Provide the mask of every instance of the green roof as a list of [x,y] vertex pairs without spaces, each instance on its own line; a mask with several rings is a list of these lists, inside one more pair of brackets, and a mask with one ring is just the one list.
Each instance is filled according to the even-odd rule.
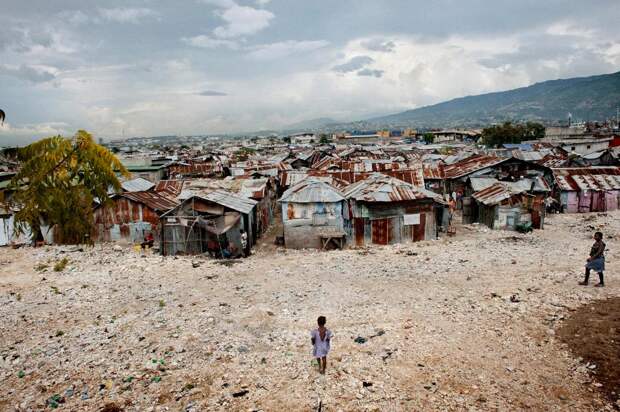
[[164,168],[164,165],[160,165],[140,166],[126,166],[125,164],[125,168],[129,171],[135,172],[146,171],[158,171]]

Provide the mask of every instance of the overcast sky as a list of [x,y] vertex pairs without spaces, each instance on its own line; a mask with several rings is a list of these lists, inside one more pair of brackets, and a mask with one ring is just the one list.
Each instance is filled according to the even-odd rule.
[[498,0],[479,1],[277,0],[0,0],[0,108],[7,112],[7,121],[0,128],[0,145],[22,143],[53,134],[71,134],[82,128],[104,138],[176,134],[209,134],[277,128],[308,119],[328,117],[338,120],[357,120],[431,104],[459,96],[510,89],[544,80],[615,72],[620,70],[620,1]]

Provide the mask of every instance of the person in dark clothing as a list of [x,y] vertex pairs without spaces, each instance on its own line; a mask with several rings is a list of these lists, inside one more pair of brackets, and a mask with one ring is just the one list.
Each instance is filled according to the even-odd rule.
[[585,276],[583,281],[578,283],[581,285],[587,285],[589,280],[590,273],[591,269],[598,273],[599,277],[599,283],[594,286],[600,287],[604,287],[604,280],[605,260],[604,253],[606,246],[602,239],[604,235],[600,232],[596,232],[594,236],[595,242],[592,247],[590,252],[590,256],[587,260],[585,268]]
[[148,248],[152,248],[154,244],[154,237],[152,233],[150,232],[148,232],[144,239],[144,240],[141,244],[141,248],[144,249]]

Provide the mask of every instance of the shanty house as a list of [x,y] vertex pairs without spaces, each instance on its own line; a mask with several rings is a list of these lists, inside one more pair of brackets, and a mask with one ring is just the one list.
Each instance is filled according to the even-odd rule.
[[[535,229],[542,229],[544,213],[539,210],[539,205],[545,202],[551,194],[551,188],[543,176],[536,176],[531,178],[525,178],[515,181],[501,181],[493,177],[470,177],[468,180],[469,184],[468,189],[473,194],[478,193],[494,185],[498,185],[507,189],[501,193],[500,197],[509,192],[513,194],[527,193],[535,198],[535,202],[537,207],[530,211],[521,213],[530,213],[532,217],[531,221]],[[485,207],[497,199],[497,197],[493,197],[485,202],[480,202],[472,196],[463,199],[462,218],[462,222],[466,224],[477,222],[482,222],[480,214],[480,206]],[[491,191],[491,196],[496,192]]]
[[443,211],[444,202],[440,195],[392,177],[377,173],[361,181],[352,184],[345,189],[344,194],[349,202],[349,212],[352,223],[351,236],[358,247],[368,244],[379,244],[383,245],[433,239],[436,238]]
[[508,182],[496,182],[479,191],[475,192],[472,196],[475,202],[473,209],[475,214],[477,215],[475,220],[486,225],[492,229],[505,229],[514,230],[519,225],[531,224],[533,228],[542,229],[544,225],[544,218],[545,212],[544,201],[544,197],[538,196],[528,192],[528,188],[523,185],[516,184]]
[[94,214],[95,231],[93,240],[101,242],[106,241],[115,241],[123,239],[136,243],[142,241],[147,233],[151,232],[156,239],[159,237],[159,231],[160,216],[164,213],[177,206],[179,202],[155,192],[140,191],[142,192],[126,192],[112,196],[111,200],[112,204],[110,207],[100,204],[95,207]]
[[285,191],[279,200],[282,208],[282,217],[284,229],[284,241],[287,248],[321,248],[321,237],[327,233],[346,235],[344,231],[345,224],[343,215],[345,199],[341,192],[322,179],[315,177],[309,177]]
[[588,167],[584,168],[561,168],[553,169],[556,186],[554,197],[559,201],[564,212],[575,213],[612,211],[618,209],[620,193],[620,167]]
[[15,226],[14,216],[15,210],[11,209],[11,208],[0,203],[0,246],[29,243],[31,240],[31,234],[29,229],[24,230],[24,233],[15,232]]
[[180,205],[161,216],[161,254],[166,255],[188,255],[208,253],[215,257],[236,256],[242,254],[241,230],[246,231],[248,238],[247,253],[256,240],[256,201],[222,189],[218,189],[199,195],[194,194],[182,201]]

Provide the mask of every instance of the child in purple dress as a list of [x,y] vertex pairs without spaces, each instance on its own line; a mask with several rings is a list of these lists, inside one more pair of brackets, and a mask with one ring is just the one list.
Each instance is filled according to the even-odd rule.
[[325,374],[326,365],[327,361],[326,362],[327,355],[330,349],[330,343],[333,336],[332,332],[325,327],[326,321],[325,316],[319,316],[317,322],[319,327],[311,332],[311,340],[313,347],[313,355],[317,360],[319,367],[320,374]]

